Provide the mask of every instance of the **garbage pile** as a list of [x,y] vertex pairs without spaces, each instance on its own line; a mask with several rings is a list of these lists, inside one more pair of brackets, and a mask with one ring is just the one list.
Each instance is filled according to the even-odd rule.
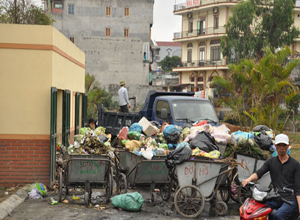
[[228,156],[234,153],[238,153],[251,156],[255,158],[262,158],[266,159],[270,157],[276,150],[276,149],[272,140],[274,138],[274,134],[273,130],[264,125],[259,125],[255,127],[250,132],[238,131],[231,133],[232,141],[235,145],[226,149],[225,156]]
[[121,129],[118,135],[119,145],[123,146],[126,149],[134,153],[142,156],[150,160],[154,156],[166,156],[172,151],[182,147],[187,147],[191,149],[191,156],[201,156],[213,158],[218,158],[222,155],[219,150],[218,144],[225,145],[231,142],[231,135],[228,133],[229,129],[224,125],[217,127],[213,127],[205,121],[201,123],[190,124],[186,124],[182,127],[165,123],[161,126],[156,121],[149,122],[146,118],[142,118],[138,123],[134,123],[129,127],[126,126]]

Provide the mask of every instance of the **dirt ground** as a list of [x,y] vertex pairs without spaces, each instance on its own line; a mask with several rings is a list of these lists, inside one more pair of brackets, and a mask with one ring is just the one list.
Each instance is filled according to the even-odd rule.
[[17,185],[19,186],[9,187],[3,187],[5,186],[0,187],[0,203],[2,202],[10,196],[17,192],[17,191],[23,187],[23,185]]

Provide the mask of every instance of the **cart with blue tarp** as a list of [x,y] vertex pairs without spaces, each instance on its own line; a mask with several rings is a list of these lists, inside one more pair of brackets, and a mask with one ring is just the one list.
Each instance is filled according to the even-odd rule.
[[[68,196],[70,188],[84,188],[84,201],[87,206],[91,200],[92,188],[106,188],[106,201],[108,203],[113,191],[112,162],[109,156],[105,155],[72,155],[67,162],[64,174],[61,171],[59,174],[59,188],[58,192],[59,200],[60,203],[64,195]],[[63,184],[64,186],[64,192],[63,192]]]
[[156,189],[160,192],[160,196],[166,201],[170,198],[172,186],[172,182],[168,174],[169,171],[165,163],[166,156],[153,156],[151,160],[146,159],[142,156],[126,150],[119,149],[115,151],[116,167],[116,173],[117,193],[119,194],[127,192],[127,187],[150,187],[151,200],[154,204],[156,201]]

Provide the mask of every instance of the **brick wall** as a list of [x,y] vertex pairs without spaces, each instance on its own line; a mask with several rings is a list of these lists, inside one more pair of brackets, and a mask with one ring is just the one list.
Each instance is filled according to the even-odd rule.
[[20,184],[25,184],[30,183],[39,182],[43,183],[48,186],[49,184],[50,158],[50,140],[34,139],[0,139],[0,186],[12,186]]

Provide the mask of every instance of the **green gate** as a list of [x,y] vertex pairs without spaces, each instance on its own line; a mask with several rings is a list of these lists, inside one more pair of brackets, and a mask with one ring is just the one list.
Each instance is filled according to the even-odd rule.
[[56,156],[56,144],[57,140],[56,136],[57,130],[57,90],[55,87],[51,87],[51,98],[50,123],[50,176],[49,181],[50,179],[50,185],[52,185],[54,180],[55,180],[55,176]]
[[63,98],[62,121],[62,144],[67,147],[69,146],[70,127],[70,90],[64,90],[63,94]]

